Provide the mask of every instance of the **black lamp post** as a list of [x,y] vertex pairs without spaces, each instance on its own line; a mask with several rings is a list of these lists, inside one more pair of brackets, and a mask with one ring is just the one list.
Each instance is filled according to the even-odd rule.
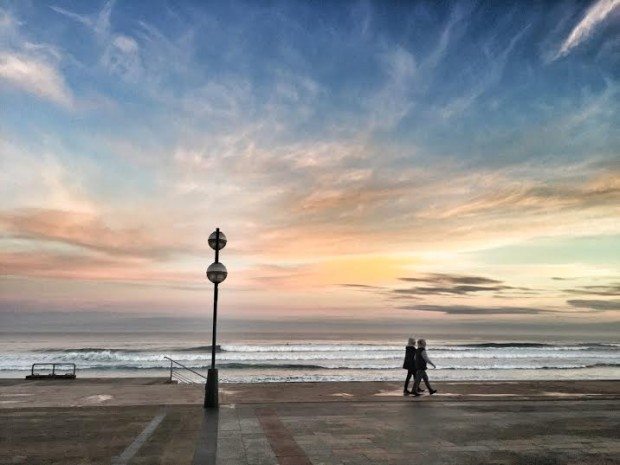
[[211,367],[208,371],[207,381],[205,391],[204,408],[217,408],[219,404],[218,397],[218,372],[215,366],[216,342],[217,318],[218,285],[226,279],[227,275],[227,271],[225,266],[219,262],[219,251],[224,248],[227,242],[226,236],[217,228],[209,237],[208,242],[210,247],[215,250],[215,262],[209,266],[206,273],[207,277],[214,285],[213,316],[212,341],[211,350]]

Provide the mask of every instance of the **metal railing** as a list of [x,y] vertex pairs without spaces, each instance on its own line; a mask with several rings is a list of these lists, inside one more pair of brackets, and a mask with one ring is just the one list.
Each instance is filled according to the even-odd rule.
[[[176,382],[192,384],[201,383],[205,383],[207,378],[200,373],[188,367],[177,361],[170,358],[171,357],[164,356],[164,358],[170,361],[170,369],[169,382]],[[192,374],[198,377],[198,379],[192,376]]]
[[31,369],[31,374],[25,378],[29,379],[50,378],[68,378],[72,379],[76,377],[76,365],[73,363],[33,363]]

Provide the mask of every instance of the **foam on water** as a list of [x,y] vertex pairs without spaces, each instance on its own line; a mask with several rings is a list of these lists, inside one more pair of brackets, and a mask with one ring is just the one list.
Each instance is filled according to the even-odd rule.
[[[285,381],[381,380],[400,379],[404,349],[402,345],[389,344],[345,342],[340,343],[308,342],[304,343],[224,344],[218,347],[217,365],[227,373],[223,375],[238,381],[252,382],[276,380]],[[520,377],[516,372],[544,372],[594,370],[600,377],[620,378],[620,344],[583,343],[571,345],[556,344],[488,342],[484,343],[452,344],[448,343],[436,344],[429,347],[429,354],[439,368],[433,372],[434,378],[455,379],[491,379]],[[167,356],[193,369],[206,370],[210,363],[210,346],[171,347],[167,346],[142,348],[137,342],[131,347],[87,347],[25,348],[13,347],[0,353],[0,376],[14,376],[16,372],[28,371],[33,363],[69,362],[75,363],[82,376],[140,376],[161,375],[171,363],[163,357]]]

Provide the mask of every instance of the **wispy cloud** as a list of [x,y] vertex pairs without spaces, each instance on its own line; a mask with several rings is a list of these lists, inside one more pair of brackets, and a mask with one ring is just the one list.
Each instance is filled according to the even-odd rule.
[[365,285],[361,284],[347,283],[343,283],[345,284],[340,284],[340,286],[345,287],[355,288],[364,289],[383,289],[383,287],[379,286]]
[[591,6],[580,21],[572,30],[560,47],[554,59],[567,55],[574,48],[578,46],[592,35],[597,26],[607,19],[616,9],[620,4],[620,0],[599,0]]
[[607,285],[588,285],[564,290],[565,292],[573,294],[589,295],[612,296],[620,296],[620,284],[609,284]]
[[615,311],[620,310],[620,300],[588,300],[574,299],[572,300],[567,300],[568,304],[574,307],[581,308],[585,308],[598,311]]
[[416,286],[408,288],[393,289],[393,293],[401,295],[419,296],[434,295],[458,295],[463,296],[491,292],[498,297],[506,291],[531,293],[532,289],[521,287],[516,287],[507,285],[502,281],[490,278],[478,276],[452,275],[439,273],[416,277],[409,277],[399,278],[401,281],[419,283],[426,283],[426,286]]
[[140,48],[135,38],[124,34],[113,32],[111,25],[111,16],[116,0],[108,0],[103,6],[99,12],[88,15],[79,14],[57,6],[49,7],[56,12],[87,27],[94,35],[102,49],[100,62],[109,72],[120,76],[127,80],[136,81],[142,76],[143,70],[140,54]]
[[383,64],[382,68],[386,70],[385,80],[381,88],[368,99],[369,127],[373,129],[389,129],[395,125],[412,110],[413,102],[410,94],[414,88],[417,68],[415,58],[409,51],[400,47],[398,47],[380,55],[380,60]]
[[109,1],[104,4],[102,9],[98,15],[83,15],[70,11],[58,6],[50,6],[51,9],[56,12],[82,24],[90,28],[98,34],[103,34],[109,28],[110,20],[110,16],[114,1]]
[[0,84],[4,83],[11,88],[23,91],[40,98],[68,108],[74,106],[74,96],[60,68],[60,64],[63,57],[58,48],[50,44],[33,42],[23,34],[24,25],[7,11],[0,8]]
[[528,183],[523,181],[511,182],[507,179],[492,186],[493,191],[471,199],[466,203],[452,209],[447,209],[439,214],[443,217],[474,215],[487,211],[500,211],[504,212],[517,210],[521,213],[565,209],[581,210],[585,208],[616,204],[620,196],[620,180],[619,173],[608,170],[603,173],[598,173],[593,177],[580,185],[573,182],[559,183],[555,185],[548,183],[536,183],[532,181]]
[[14,87],[63,106],[70,107],[73,105],[73,95],[66,83],[64,78],[57,67],[40,59],[21,54],[2,53],[0,56],[0,79]]
[[507,298],[524,297],[539,294],[544,294],[543,290],[519,286],[510,286],[503,281],[481,276],[439,273],[431,273],[413,277],[402,277],[397,279],[402,282],[424,284],[406,288],[395,285],[391,286],[377,286],[361,284],[341,284],[343,286],[364,291],[373,292],[377,295],[390,300],[410,300],[414,301],[425,299],[430,296],[441,298],[447,298],[459,296],[470,298],[478,297]]
[[[565,300],[610,295],[613,290],[595,287],[562,291],[572,283],[551,282],[551,276],[588,276],[579,266],[546,268],[544,252],[527,268],[509,265],[490,251],[499,247],[523,247],[532,257],[536,238],[569,242],[577,237],[618,234],[618,141],[612,129],[618,113],[614,63],[571,52],[597,29],[605,39],[601,21],[568,48],[563,63],[581,71],[558,77],[558,66],[545,66],[539,54],[567,25],[556,20],[579,17],[584,6],[562,2],[549,10],[433,1],[421,9],[397,4],[306,4],[282,1],[259,6],[235,1],[209,7],[196,3],[155,2],[150,8],[105,0],[99,3],[34,7],[13,1],[9,16],[0,14],[0,114],[3,130],[0,139],[0,238],[10,273],[34,284],[32,277],[131,281],[151,279],[172,290],[161,269],[179,270],[179,280],[191,279],[193,269],[203,277],[205,236],[214,224],[220,225],[231,239],[224,256],[231,273],[227,286],[240,281],[248,291],[230,297],[242,307],[307,308],[377,306],[388,312],[400,304],[433,304],[435,313],[535,315],[526,307],[577,310]],[[116,103],[108,109],[94,108],[87,113],[49,112],[48,102],[76,109],[92,93]],[[612,256],[600,259],[607,277],[618,268]],[[304,297],[283,299],[266,290],[275,288]],[[15,111],[1,104],[7,99],[28,101]],[[584,279],[576,284],[602,284]]]
[[402,306],[399,309],[429,312],[436,312],[453,315],[536,315],[551,312],[548,310],[536,308],[505,306],[483,307],[460,305],[434,305],[418,304],[420,305]]
[[[198,286],[204,284],[201,273],[174,271],[163,267],[159,270],[143,260],[93,253],[85,254],[75,250],[62,251],[39,251],[0,252],[0,275],[4,280],[8,277],[15,278],[45,278],[84,281],[112,282],[132,286],[136,285],[185,290],[193,290]],[[196,286],[191,285],[196,282]]]
[[453,275],[442,273],[434,273],[419,277],[404,277],[398,278],[402,281],[409,282],[444,283],[464,285],[494,285],[501,284],[502,281],[486,277],[479,276],[457,275]]
[[156,237],[151,234],[151,230],[139,227],[123,228],[114,228],[109,226],[98,215],[86,213],[58,210],[29,209],[17,211],[0,213],[0,226],[6,235],[14,238],[63,243],[105,253],[111,255],[157,259],[167,258],[172,254],[181,252],[183,249],[179,246]]

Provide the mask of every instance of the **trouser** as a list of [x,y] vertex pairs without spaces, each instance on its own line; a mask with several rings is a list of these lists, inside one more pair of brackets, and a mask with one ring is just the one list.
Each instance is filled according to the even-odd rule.
[[408,386],[410,381],[413,375],[415,381],[415,375],[416,371],[414,370],[408,370],[404,387],[404,390],[408,390]]
[[415,379],[413,389],[414,394],[418,390],[421,380],[424,380],[425,384],[430,392],[431,390],[432,392],[432,388],[429,382],[429,380],[425,370],[417,370],[415,374]]

